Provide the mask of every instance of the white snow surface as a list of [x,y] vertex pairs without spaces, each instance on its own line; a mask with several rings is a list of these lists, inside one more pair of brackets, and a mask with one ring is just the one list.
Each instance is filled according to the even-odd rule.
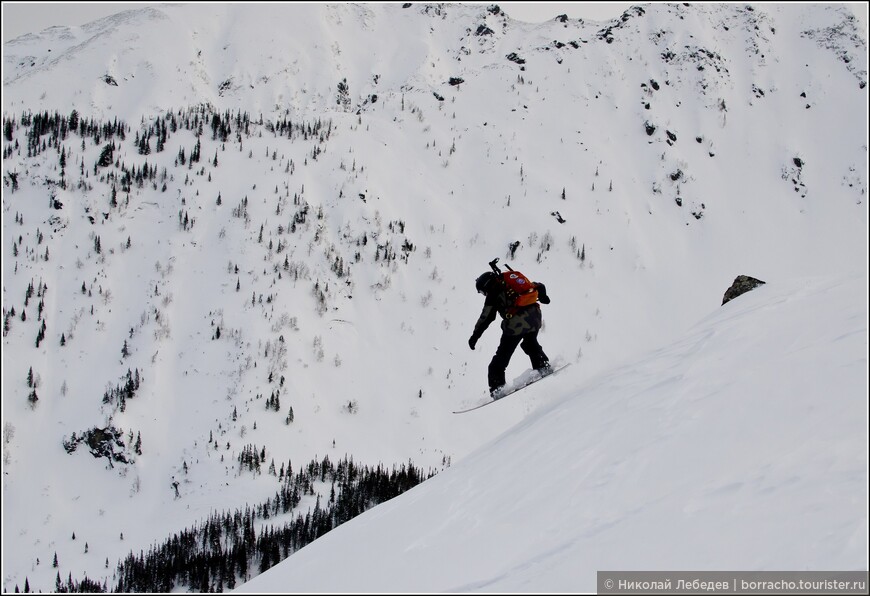
[[[732,301],[691,328],[684,337],[581,384],[569,370],[527,389],[540,403],[524,420],[447,470],[397,498],[355,518],[239,588],[240,592],[495,592],[595,592],[597,570],[857,570],[865,568],[867,553],[866,396],[856,390],[866,379],[866,312],[857,296],[867,298],[865,275],[772,283]],[[463,415],[484,417],[494,408],[522,408],[520,394],[480,411]]]
[[[610,22],[521,23],[485,4],[203,4],[132,9],[79,27],[53,27],[3,44],[3,124],[42,111],[127,125],[109,167],[94,166],[108,140],[67,136],[63,189],[56,146],[29,157],[22,125],[3,138],[2,302],[9,329],[2,338],[3,589],[52,590],[57,576],[113,583],[117,563],[212,515],[263,502],[279,487],[276,477],[240,469],[238,454],[252,444],[277,465],[348,456],[365,465],[412,463],[439,473],[418,488],[347,523],[241,588],[253,591],[592,591],[598,569],[867,569],[867,42],[846,4],[641,4]],[[572,363],[568,370],[477,412],[454,414],[486,397],[486,369],[500,337],[495,323],[471,351],[466,344],[483,303],[473,284],[495,256],[548,287],[541,342],[551,359]],[[72,434],[109,425],[142,439],[142,453],[124,465],[62,447]],[[159,119],[187,117],[201,107],[202,135],[181,125],[161,151],[140,156],[134,141]],[[132,368],[142,372],[142,387],[123,411],[101,399]],[[212,135],[211,117],[247,113],[252,123],[223,142]],[[108,202],[124,171],[146,164],[159,174]],[[274,131],[281,120],[328,127],[329,136],[289,139]],[[767,283],[721,307],[724,291],[742,273]],[[527,375],[528,359],[518,350],[507,372],[509,381]],[[176,162],[200,140],[202,160],[193,167]],[[37,380],[38,404],[29,404],[28,370]],[[43,297],[24,298],[28,285],[49,287]],[[281,397],[278,413],[264,407],[271,394]],[[43,320],[47,339],[34,345]]]

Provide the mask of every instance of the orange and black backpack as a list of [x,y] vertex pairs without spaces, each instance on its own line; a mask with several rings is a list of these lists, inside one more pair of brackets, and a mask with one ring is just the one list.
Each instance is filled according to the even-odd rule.
[[521,272],[513,270],[510,266],[505,265],[507,270],[503,272],[497,267],[498,257],[489,263],[489,264],[503,286],[506,297],[506,307],[507,316],[513,316],[520,308],[534,304],[538,302],[538,291],[535,284]]

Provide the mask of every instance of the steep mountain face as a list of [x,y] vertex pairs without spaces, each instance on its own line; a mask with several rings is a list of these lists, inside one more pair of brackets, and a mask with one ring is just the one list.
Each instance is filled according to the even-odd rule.
[[[548,399],[511,430],[412,491],[350,521],[238,589],[246,593],[305,592],[564,592],[603,593],[597,572],[624,569],[670,571],[675,569],[756,571],[862,569],[867,557],[867,436],[865,382],[867,363],[866,275],[796,280],[759,288],[712,313],[677,340],[590,380],[581,389],[557,377],[547,381]],[[508,401],[486,409],[517,406]]]
[[[256,451],[277,468],[347,455],[366,464],[412,462],[438,470],[523,419],[522,409],[494,412],[490,418],[458,419],[449,412],[483,395],[486,366],[498,339],[493,327],[472,353],[465,344],[481,306],[472,282],[495,256],[545,283],[554,302],[546,307],[542,344],[552,359],[572,361],[576,383],[676,336],[719,305],[724,291],[739,273],[765,280],[866,269],[866,43],[842,5],[656,5],[635,7],[609,24],[559,19],[538,26],[515,22],[497,5],[166,5],[124,12],[79,28],[53,28],[4,45],[3,276],[4,540],[4,585],[50,589],[56,578],[84,574],[112,585],[117,561],[217,512],[261,502],[276,492],[279,474],[251,471],[242,454]],[[508,377],[528,366],[518,351]]]

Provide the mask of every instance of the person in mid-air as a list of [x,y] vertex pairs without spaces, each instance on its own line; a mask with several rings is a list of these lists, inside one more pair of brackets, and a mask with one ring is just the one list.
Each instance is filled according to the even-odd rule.
[[539,303],[549,304],[550,300],[542,283],[532,282],[522,274],[509,269],[502,274],[495,265],[497,259],[490,263],[493,270],[480,275],[475,282],[477,291],[486,297],[481,314],[468,341],[470,348],[474,350],[479,339],[498,314],[502,317],[502,336],[498,347],[489,365],[488,376],[490,394],[493,399],[498,399],[504,395],[506,369],[515,350],[519,345],[530,358],[532,367],[542,375],[548,374],[552,371],[548,358],[538,341],[538,334],[542,326],[542,315]]

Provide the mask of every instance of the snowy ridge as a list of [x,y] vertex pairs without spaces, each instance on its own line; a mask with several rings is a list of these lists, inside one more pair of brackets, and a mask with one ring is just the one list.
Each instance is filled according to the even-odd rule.
[[[867,558],[867,401],[859,389],[866,379],[867,359],[866,275],[810,279],[769,284],[741,297],[702,320],[682,338],[578,386],[572,370],[526,391],[542,396],[541,405],[522,422],[441,474],[394,500],[356,518],[240,588],[241,592],[315,591],[320,592],[596,592],[596,571],[620,569],[755,570],[798,570],[865,569]],[[335,560],[345,562],[341,573],[330,573]]]
[[[840,60],[859,84],[867,81],[866,39],[850,9],[844,5],[811,5],[798,12],[791,7],[714,4],[658,4],[634,7],[609,23],[597,23],[571,19],[534,25],[511,20],[509,5],[503,10],[496,5],[416,4],[280,4],[264,5],[220,4],[171,4],[125,11],[80,27],[55,27],[10,41],[4,47],[4,104],[7,109],[51,109],[61,106],[90,114],[128,118],[206,102],[220,111],[239,108],[268,115],[286,110],[309,111],[333,109],[335,83],[347,79],[357,108],[372,95],[414,90],[444,93],[451,77],[473,80],[481,69],[507,70],[519,64],[597,62],[607,80],[622,81],[622,61],[629,56],[647,63],[661,54],[671,64],[689,64],[684,77],[676,77],[670,84],[693,83],[710,93],[709,85],[764,85],[768,69],[788,54],[776,38],[797,35]],[[732,66],[741,53],[752,59],[752,73],[743,73]],[[758,80],[739,80],[745,74],[758,75]],[[53,85],[56,80],[76,81],[70,85]],[[158,46],[169,51],[148,52]]]

